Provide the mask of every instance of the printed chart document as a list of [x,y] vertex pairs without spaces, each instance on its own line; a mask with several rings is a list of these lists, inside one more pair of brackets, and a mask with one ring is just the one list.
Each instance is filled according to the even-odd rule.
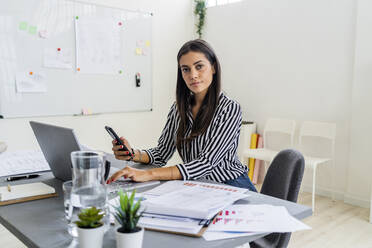
[[7,151],[0,154],[0,177],[10,176],[14,175],[34,173],[37,172],[50,171],[50,167],[44,157],[43,153],[39,150],[36,151],[32,150],[25,150],[23,151],[19,151],[13,152]]
[[216,231],[219,232],[254,232],[269,233],[274,232],[281,233],[312,229],[310,227],[290,215],[285,207],[281,206],[263,205],[251,205],[234,205],[230,206],[220,213],[208,228],[208,232]]
[[147,213],[162,214],[200,219],[210,219],[221,210],[239,200],[249,196],[243,193],[248,190],[230,186],[190,181],[169,181],[158,187],[145,193],[144,196],[154,196],[160,192],[164,191],[165,192],[171,190],[171,192],[152,197],[144,201]]

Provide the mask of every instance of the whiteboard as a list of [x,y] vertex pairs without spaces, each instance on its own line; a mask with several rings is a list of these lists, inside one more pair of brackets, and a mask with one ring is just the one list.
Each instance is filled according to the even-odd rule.
[[[4,118],[40,116],[71,115],[79,114],[83,111],[90,114],[136,111],[152,111],[152,14],[64,0],[13,0],[3,2],[0,11],[0,115]],[[105,27],[110,21],[118,26],[110,29]],[[59,60],[63,59],[63,63],[56,63],[53,56],[57,56]],[[136,78],[139,73],[140,85],[138,88]],[[81,37],[76,36],[78,29]],[[80,23],[87,23],[91,26],[83,25]],[[61,67],[52,68],[54,64]],[[83,34],[86,40],[81,41]],[[81,48],[76,48],[77,43]]]

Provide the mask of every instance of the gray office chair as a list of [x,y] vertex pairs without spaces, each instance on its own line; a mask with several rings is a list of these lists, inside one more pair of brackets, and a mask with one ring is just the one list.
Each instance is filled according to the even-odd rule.
[[[269,167],[261,189],[261,193],[267,195],[294,202],[297,202],[298,195],[303,177],[304,169],[304,158],[301,153],[295,150],[287,149],[278,153]],[[286,248],[290,239],[291,233],[274,233],[250,243],[250,248],[266,248],[270,247],[281,248]]]

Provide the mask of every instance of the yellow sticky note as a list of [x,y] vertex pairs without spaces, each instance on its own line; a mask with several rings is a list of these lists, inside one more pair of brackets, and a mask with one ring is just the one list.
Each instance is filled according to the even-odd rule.
[[150,41],[148,39],[145,43],[146,46],[149,47],[150,47]]
[[136,54],[138,55],[142,55],[142,48],[136,48]]

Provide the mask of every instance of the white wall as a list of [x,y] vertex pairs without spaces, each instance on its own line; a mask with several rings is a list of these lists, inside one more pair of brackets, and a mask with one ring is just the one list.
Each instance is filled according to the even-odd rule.
[[[337,123],[336,166],[336,190],[340,198],[346,191],[345,200],[352,203],[367,206],[370,196],[370,154],[372,136],[369,130],[372,125],[372,118],[367,109],[371,106],[372,59],[372,35],[371,31],[372,21],[372,2],[368,0],[352,0],[244,0],[243,2],[208,9],[205,38],[212,44],[220,58],[223,70],[223,87],[229,95],[238,100],[243,108],[244,119],[257,121],[260,133],[268,117],[295,118],[299,124],[304,120],[328,121]],[[153,37],[153,112],[111,114],[83,117],[74,117],[70,116],[34,118],[31,119],[74,128],[82,143],[98,149],[110,151],[110,138],[103,129],[103,125],[111,125],[121,135],[126,136],[135,147],[147,147],[155,145],[165,121],[166,115],[175,94],[176,70],[176,54],[181,45],[195,35],[190,0],[163,1],[133,0],[128,1],[116,0],[105,1],[96,0],[97,3],[129,9],[140,9],[154,12]],[[37,144],[28,123],[29,119],[20,118],[0,120],[0,140],[7,142],[10,150],[37,148]],[[321,193],[329,194],[331,170],[325,167],[320,169],[318,179]],[[310,184],[309,170],[305,176],[305,186]],[[172,161],[179,161],[178,156]]]
[[[85,1],[127,9],[150,11],[154,13],[153,22],[153,112],[148,112],[113,114],[106,114],[94,116],[73,117],[69,116],[53,117],[8,119],[0,120],[0,140],[5,142],[9,145],[9,150],[32,149],[37,147],[37,142],[28,123],[31,120],[39,121],[69,127],[75,129],[77,135],[82,143],[94,148],[109,151],[111,150],[110,138],[104,128],[105,125],[110,125],[116,130],[118,134],[127,137],[133,146],[141,148],[155,146],[158,138],[165,123],[166,117],[170,107],[175,98],[176,72],[176,56],[179,49],[185,41],[189,40],[192,36],[193,25],[192,21],[191,0],[185,0],[170,1],[166,0],[157,1],[141,0],[130,0],[126,1],[118,0],[98,0],[94,1]],[[125,99],[123,99],[123,104],[125,104]]]
[[[353,73],[355,18],[355,0],[303,0],[299,1],[287,0],[245,0],[238,3],[208,8],[207,13],[207,19],[205,37],[214,47],[220,58],[223,72],[223,85],[228,94],[240,102],[244,112],[244,119],[256,121],[258,125],[258,131],[262,132],[267,118],[272,117],[295,119],[299,125],[305,120],[332,122],[337,124],[335,188],[338,197],[342,198],[346,188],[347,176],[349,164],[349,151],[352,77]],[[330,180],[332,173],[330,165],[318,170],[317,184],[320,193],[329,194],[332,186]],[[311,184],[311,170],[305,172],[304,185],[306,190]]]
[[350,203],[363,202],[370,199],[371,181],[372,173],[372,160],[370,155],[372,147],[372,116],[371,112],[372,100],[372,34],[371,30],[372,24],[372,1],[368,0],[359,0],[358,3],[355,56],[354,74],[352,92],[352,107],[351,130],[351,144],[348,177],[348,184],[347,193],[345,200]]

